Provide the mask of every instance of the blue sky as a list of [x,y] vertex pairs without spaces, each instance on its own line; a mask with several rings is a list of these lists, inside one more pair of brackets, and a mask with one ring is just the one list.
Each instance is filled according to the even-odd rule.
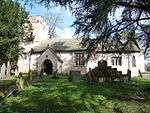
[[[74,28],[69,26],[72,24],[73,24],[73,18],[70,12],[64,8],[60,7],[55,7],[47,9],[44,5],[33,4],[33,6],[27,5],[25,5],[26,11],[30,12],[29,13],[29,15],[34,16],[39,16],[39,15],[43,16],[49,12],[53,12],[52,13],[60,15],[61,19],[62,17],[63,22],[62,27],[63,25],[62,29],[57,29],[57,32],[60,37],[65,38],[71,38],[74,32]],[[22,5],[24,5],[24,2],[21,2]]]
[[[29,11],[29,15],[34,16],[39,16],[39,15],[43,16],[49,12],[51,12],[51,13],[60,15],[60,16],[63,20],[62,29],[57,29],[57,33],[59,37],[64,38],[72,38],[73,35],[75,30],[73,27],[70,27],[71,24],[72,26],[74,18],[73,17],[69,11],[64,8],[60,7],[55,7],[47,9],[45,6],[40,4],[41,5],[37,4],[33,4],[33,6],[27,5],[25,5],[26,10]],[[115,16],[115,19],[120,19],[121,15],[121,13],[123,9],[120,8],[118,9],[117,10],[114,17],[110,16],[110,20],[111,18],[112,22]],[[24,4],[25,3],[21,0],[20,1],[22,2],[20,2],[23,6]]]

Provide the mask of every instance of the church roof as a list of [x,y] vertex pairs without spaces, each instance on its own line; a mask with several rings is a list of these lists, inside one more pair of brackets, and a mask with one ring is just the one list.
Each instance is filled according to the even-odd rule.
[[[49,48],[53,50],[54,51],[58,51],[58,52],[62,51],[66,52],[69,51],[86,51],[87,49],[85,47],[83,48],[80,43],[82,41],[79,39],[75,39],[71,38],[73,39],[50,39],[46,41],[43,41],[39,46],[32,48],[34,53],[38,53],[43,52],[47,49]],[[141,51],[138,45],[133,43],[134,42],[128,42],[124,48],[124,49],[123,53],[130,52],[139,52]],[[108,53],[112,52],[116,52],[119,51],[115,49],[112,49],[108,50],[102,51],[107,53],[110,52]],[[97,49],[98,52],[102,52],[100,48]]]
[[81,40],[75,39],[51,39],[43,42],[38,46],[33,48],[34,51],[37,52],[41,52],[48,48],[54,49],[52,50],[54,51],[72,51],[85,50],[85,48],[82,48],[80,44]]

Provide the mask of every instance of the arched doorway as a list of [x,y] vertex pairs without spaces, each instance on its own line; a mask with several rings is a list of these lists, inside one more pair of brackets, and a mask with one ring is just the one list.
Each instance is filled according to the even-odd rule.
[[44,68],[43,72],[44,70],[44,73],[48,74],[52,74],[53,72],[53,66],[52,62],[48,59],[46,59],[43,64]]

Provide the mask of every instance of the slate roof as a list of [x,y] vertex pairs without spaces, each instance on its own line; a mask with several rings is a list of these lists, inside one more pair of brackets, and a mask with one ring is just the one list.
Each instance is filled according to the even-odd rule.
[[81,50],[85,50],[85,48],[82,48],[80,44],[81,40],[73,39],[50,39],[50,40],[42,42],[38,47],[33,48],[34,52],[41,52],[46,50],[44,49],[50,48],[54,50],[52,51],[74,51]]
[[[81,40],[77,39],[50,39],[46,41],[43,41],[39,46],[32,48],[34,53],[44,52],[46,49],[50,48],[54,51],[86,51],[86,48],[81,47],[81,43],[80,45]],[[127,42],[129,43],[125,46],[124,50],[124,54],[126,52],[139,52],[141,51],[139,47],[140,46],[138,46],[132,42]],[[105,52],[117,52],[117,50],[115,49],[109,49],[111,50],[102,51]],[[100,48],[97,49],[98,52],[102,52]]]

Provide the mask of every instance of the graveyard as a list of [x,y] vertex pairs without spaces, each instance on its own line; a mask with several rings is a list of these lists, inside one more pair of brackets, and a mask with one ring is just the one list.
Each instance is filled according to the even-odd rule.
[[77,76],[73,76],[72,81],[68,81],[68,76],[63,75],[59,75],[59,77],[58,78],[46,77],[42,78],[41,81],[28,85],[27,85],[23,91],[19,92],[19,94],[10,96],[9,98],[6,98],[0,102],[0,112],[3,113],[33,113],[37,112],[44,113],[71,113],[69,112],[76,113],[131,113],[149,113],[150,111],[150,89],[149,91],[150,79],[148,78],[143,78],[143,79],[138,77],[134,78],[132,78],[130,82],[101,82],[103,83],[97,82],[88,82],[86,77]]
[[13,71],[13,75],[10,70],[11,68],[9,61],[6,66],[4,63],[1,68],[0,93],[0,113],[34,113],[36,112],[45,113],[95,113],[149,113],[150,111],[150,77],[145,77],[137,76],[131,78],[131,73],[129,72],[125,75],[118,71],[114,68],[107,66],[107,62],[103,60],[100,60],[95,68],[90,70],[87,74],[83,75],[63,74],[64,73],[59,74],[57,73],[50,75],[40,75],[33,73],[18,73],[17,71]]
[[18,73],[17,70],[11,72],[10,62],[6,63],[8,64],[3,64],[1,68],[0,92],[0,113],[34,113],[36,112],[47,113],[97,113],[149,113],[150,111],[150,78],[141,76],[131,77],[131,72],[124,74],[116,69],[106,65],[108,63],[104,60],[100,60],[95,68],[90,70],[87,74],[83,75],[78,75],[58,73],[53,74],[49,75],[39,75],[34,72],[26,73]]
[[150,0],[146,0],[142,1],[138,0],[1,0],[0,5],[0,113],[150,113],[150,29]]

